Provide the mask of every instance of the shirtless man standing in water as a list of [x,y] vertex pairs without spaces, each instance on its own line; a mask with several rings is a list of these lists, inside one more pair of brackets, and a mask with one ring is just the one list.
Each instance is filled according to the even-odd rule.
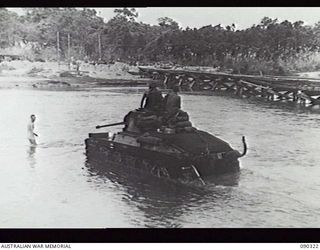
[[28,125],[27,129],[28,135],[28,139],[32,146],[33,145],[37,145],[35,138],[35,136],[39,137],[38,136],[35,132],[34,134],[34,123],[36,119],[36,117],[33,113],[30,117],[31,119],[30,123]]

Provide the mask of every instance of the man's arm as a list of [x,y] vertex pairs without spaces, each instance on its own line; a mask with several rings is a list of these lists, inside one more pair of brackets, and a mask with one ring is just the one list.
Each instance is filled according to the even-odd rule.
[[180,110],[181,108],[181,97],[180,96],[176,96],[178,97],[177,100],[177,106]]
[[144,93],[141,100],[140,104],[140,108],[143,108],[144,104],[144,102],[147,96],[146,93]]

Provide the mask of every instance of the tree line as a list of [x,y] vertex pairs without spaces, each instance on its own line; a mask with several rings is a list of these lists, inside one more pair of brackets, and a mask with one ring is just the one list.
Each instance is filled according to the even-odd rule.
[[[214,25],[209,25],[199,28],[181,28],[177,22],[168,17],[159,18],[157,26],[136,21],[139,14],[134,8],[123,8],[114,10],[114,17],[107,21],[97,15],[94,9],[82,8],[25,8],[23,16],[4,8],[0,8],[0,48],[7,48],[23,44],[31,47],[34,57],[49,60],[57,60],[57,32],[59,32],[59,56],[63,59],[67,59],[69,54],[78,59],[99,60],[109,61],[114,60],[143,63],[168,62],[181,65],[191,65],[217,67],[231,70],[235,73],[286,74],[290,71],[305,70],[318,70],[320,64],[314,62],[314,55],[320,51],[320,22],[313,25],[306,25],[303,21],[291,22],[286,20],[281,22],[279,20],[266,17],[262,18],[260,22],[246,29],[238,30],[234,24],[224,27],[220,24]],[[70,49],[68,52],[68,35],[70,39]]]

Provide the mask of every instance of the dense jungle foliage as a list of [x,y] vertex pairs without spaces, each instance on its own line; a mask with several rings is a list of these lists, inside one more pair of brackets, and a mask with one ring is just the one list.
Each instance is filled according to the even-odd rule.
[[306,25],[303,21],[291,22],[286,20],[282,22],[266,17],[262,18],[261,22],[247,29],[239,30],[233,25],[224,27],[219,24],[215,25],[209,25],[199,28],[181,28],[176,21],[168,17],[158,18],[158,25],[152,25],[136,21],[139,13],[133,8],[127,8],[115,9],[114,17],[105,22],[94,9],[82,8],[25,8],[25,14],[20,16],[8,9],[0,8],[0,50],[19,46],[24,48],[25,54],[28,59],[57,60],[57,32],[59,32],[60,57],[62,61],[68,57],[68,33],[70,37],[70,54],[77,59],[98,60],[100,56],[103,61],[117,60],[125,62],[153,63],[157,62],[170,63],[182,65],[191,65],[218,67],[222,70],[228,69],[235,73],[258,74],[287,74],[297,71],[320,70],[320,60],[317,60],[320,49],[320,22],[313,25]]

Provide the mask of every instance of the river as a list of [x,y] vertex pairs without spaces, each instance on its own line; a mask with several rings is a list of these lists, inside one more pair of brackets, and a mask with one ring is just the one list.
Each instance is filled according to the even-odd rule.
[[[0,105],[1,109],[0,136],[0,228],[76,228],[153,227],[207,227],[211,228],[250,227],[320,227],[320,156],[319,152],[320,138],[320,115],[283,104],[279,104],[247,99],[238,99],[226,96],[182,95],[183,109],[188,112],[195,127],[209,132],[227,141],[236,149],[242,150],[241,136],[245,134],[249,148],[247,156],[241,159],[241,172],[237,178],[229,177],[217,184],[209,184],[205,193],[200,193],[192,189],[164,183],[160,180],[152,181],[143,176],[105,172],[105,174],[94,172],[86,163],[85,147],[84,142],[90,132],[95,132],[95,125],[121,121],[127,112],[138,107],[142,93],[140,88],[104,88],[82,89],[67,91],[10,88],[0,90]],[[31,148],[28,144],[26,136],[27,124],[31,113],[36,114],[35,130],[39,135],[37,148]],[[108,130],[115,132],[121,127],[115,127]]]

